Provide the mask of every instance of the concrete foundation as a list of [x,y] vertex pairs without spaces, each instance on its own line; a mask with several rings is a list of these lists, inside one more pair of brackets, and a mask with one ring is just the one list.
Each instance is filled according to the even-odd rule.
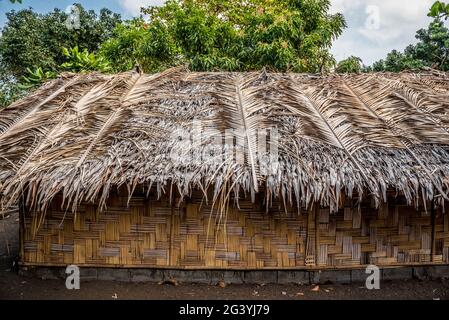
[[[245,283],[254,284],[297,284],[301,285],[322,284],[339,284],[364,283],[369,275],[365,273],[365,269],[312,271],[304,270],[291,270],[235,271],[211,270],[185,270],[163,269],[135,269],[113,268],[80,268],[81,281],[87,281],[100,280],[130,282],[158,282],[170,280],[175,280],[180,283],[187,283],[216,284],[220,281],[230,284],[241,284]],[[390,280],[402,280],[417,279],[421,280],[432,279],[442,279],[449,278],[449,266],[429,266],[390,268],[380,269],[381,281]],[[23,276],[37,277],[43,279],[66,279],[65,269],[60,267],[22,267],[19,272]]]

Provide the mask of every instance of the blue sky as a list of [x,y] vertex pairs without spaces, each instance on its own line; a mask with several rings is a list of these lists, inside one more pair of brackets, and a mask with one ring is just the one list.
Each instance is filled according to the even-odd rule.
[[[434,0],[332,0],[332,12],[342,12],[346,18],[348,26],[344,33],[334,44],[332,51],[338,61],[352,55],[360,56],[366,65],[385,57],[387,53],[394,49],[402,50],[409,44],[415,42],[414,37],[416,30],[427,26],[431,20],[427,16],[427,12]],[[139,15],[139,7],[150,5],[161,5],[165,0],[79,0],[75,1],[59,0],[23,0],[21,4],[12,4],[7,0],[0,0],[0,26],[4,25],[6,19],[5,13],[13,9],[17,10],[30,7],[39,12],[47,12],[56,7],[63,10],[74,2],[80,2],[85,8],[97,10],[105,6],[115,12],[121,13],[124,19]]]

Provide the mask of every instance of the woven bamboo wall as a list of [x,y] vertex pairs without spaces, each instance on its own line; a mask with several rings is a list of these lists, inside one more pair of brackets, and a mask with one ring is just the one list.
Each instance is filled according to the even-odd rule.
[[37,233],[33,236],[33,230],[39,220],[38,215],[27,212],[23,231],[23,263],[31,265],[65,265],[72,264],[91,266],[181,268],[242,269],[266,269],[325,268],[354,267],[368,264],[385,265],[429,264],[449,263],[449,218],[438,210],[433,214],[405,206],[396,200],[378,210],[374,209],[371,203],[363,203],[360,209],[352,206],[353,201],[347,201],[347,206],[337,214],[329,214],[329,210],[317,208],[299,215],[296,208],[287,208],[275,203],[268,213],[247,201],[240,200],[240,209],[230,208],[226,221],[220,221],[221,228],[216,227],[218,218],[203,201],[203,197],[198,195],[177,207],[177,198],[172,201],[173,205],[166,199],[157,200],[153,197],[133,197],[127,207],[128,197],[119,195],[110,197],[107,210],[100,215],[95,204],[82,205],[75,216],[60,210],[60,199],[55,200]]

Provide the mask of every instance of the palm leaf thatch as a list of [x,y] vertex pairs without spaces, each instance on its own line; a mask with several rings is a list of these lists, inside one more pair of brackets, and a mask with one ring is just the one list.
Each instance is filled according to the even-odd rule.
[[449,78],[448,74],[429,71],[419,73],[339,75],[283,74],[261,72],[249,73],[192,73],[180,67],[152,75],[130,72],[114,75],[89,74],[81,75],[65,74],[0,112],[0,189],[2,206],[13,206],[22,196],[28,206],[43,212],[57,194],[62,194],[65,208],[75,211],[81,201],[97,202],[102,209],[112,188],[127,186],[130,198],[137,187],[156,190],[159,196],[176,192],[181,200],[190,195],[195,188],[202,190],[206,198],[211,190],[214,202],[224,213],[231,194],[236,201],[243,196],[261,194],[267,208],[277,196],[285,202],[307,207],[314,202],[338,211],[345,197],[371,196],[377,204],[386,200],[390,190],[403,194],[410,204],[434,200],[442,205],[449,197]]

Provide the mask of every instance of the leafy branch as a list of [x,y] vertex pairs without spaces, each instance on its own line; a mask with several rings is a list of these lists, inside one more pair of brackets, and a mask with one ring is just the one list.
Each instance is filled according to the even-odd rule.
[[449,4],[439,1],[436,1],[432,6],[429,13],[428,14],[429,17],[442,18],[443,18],[447,19],[449,16]]

